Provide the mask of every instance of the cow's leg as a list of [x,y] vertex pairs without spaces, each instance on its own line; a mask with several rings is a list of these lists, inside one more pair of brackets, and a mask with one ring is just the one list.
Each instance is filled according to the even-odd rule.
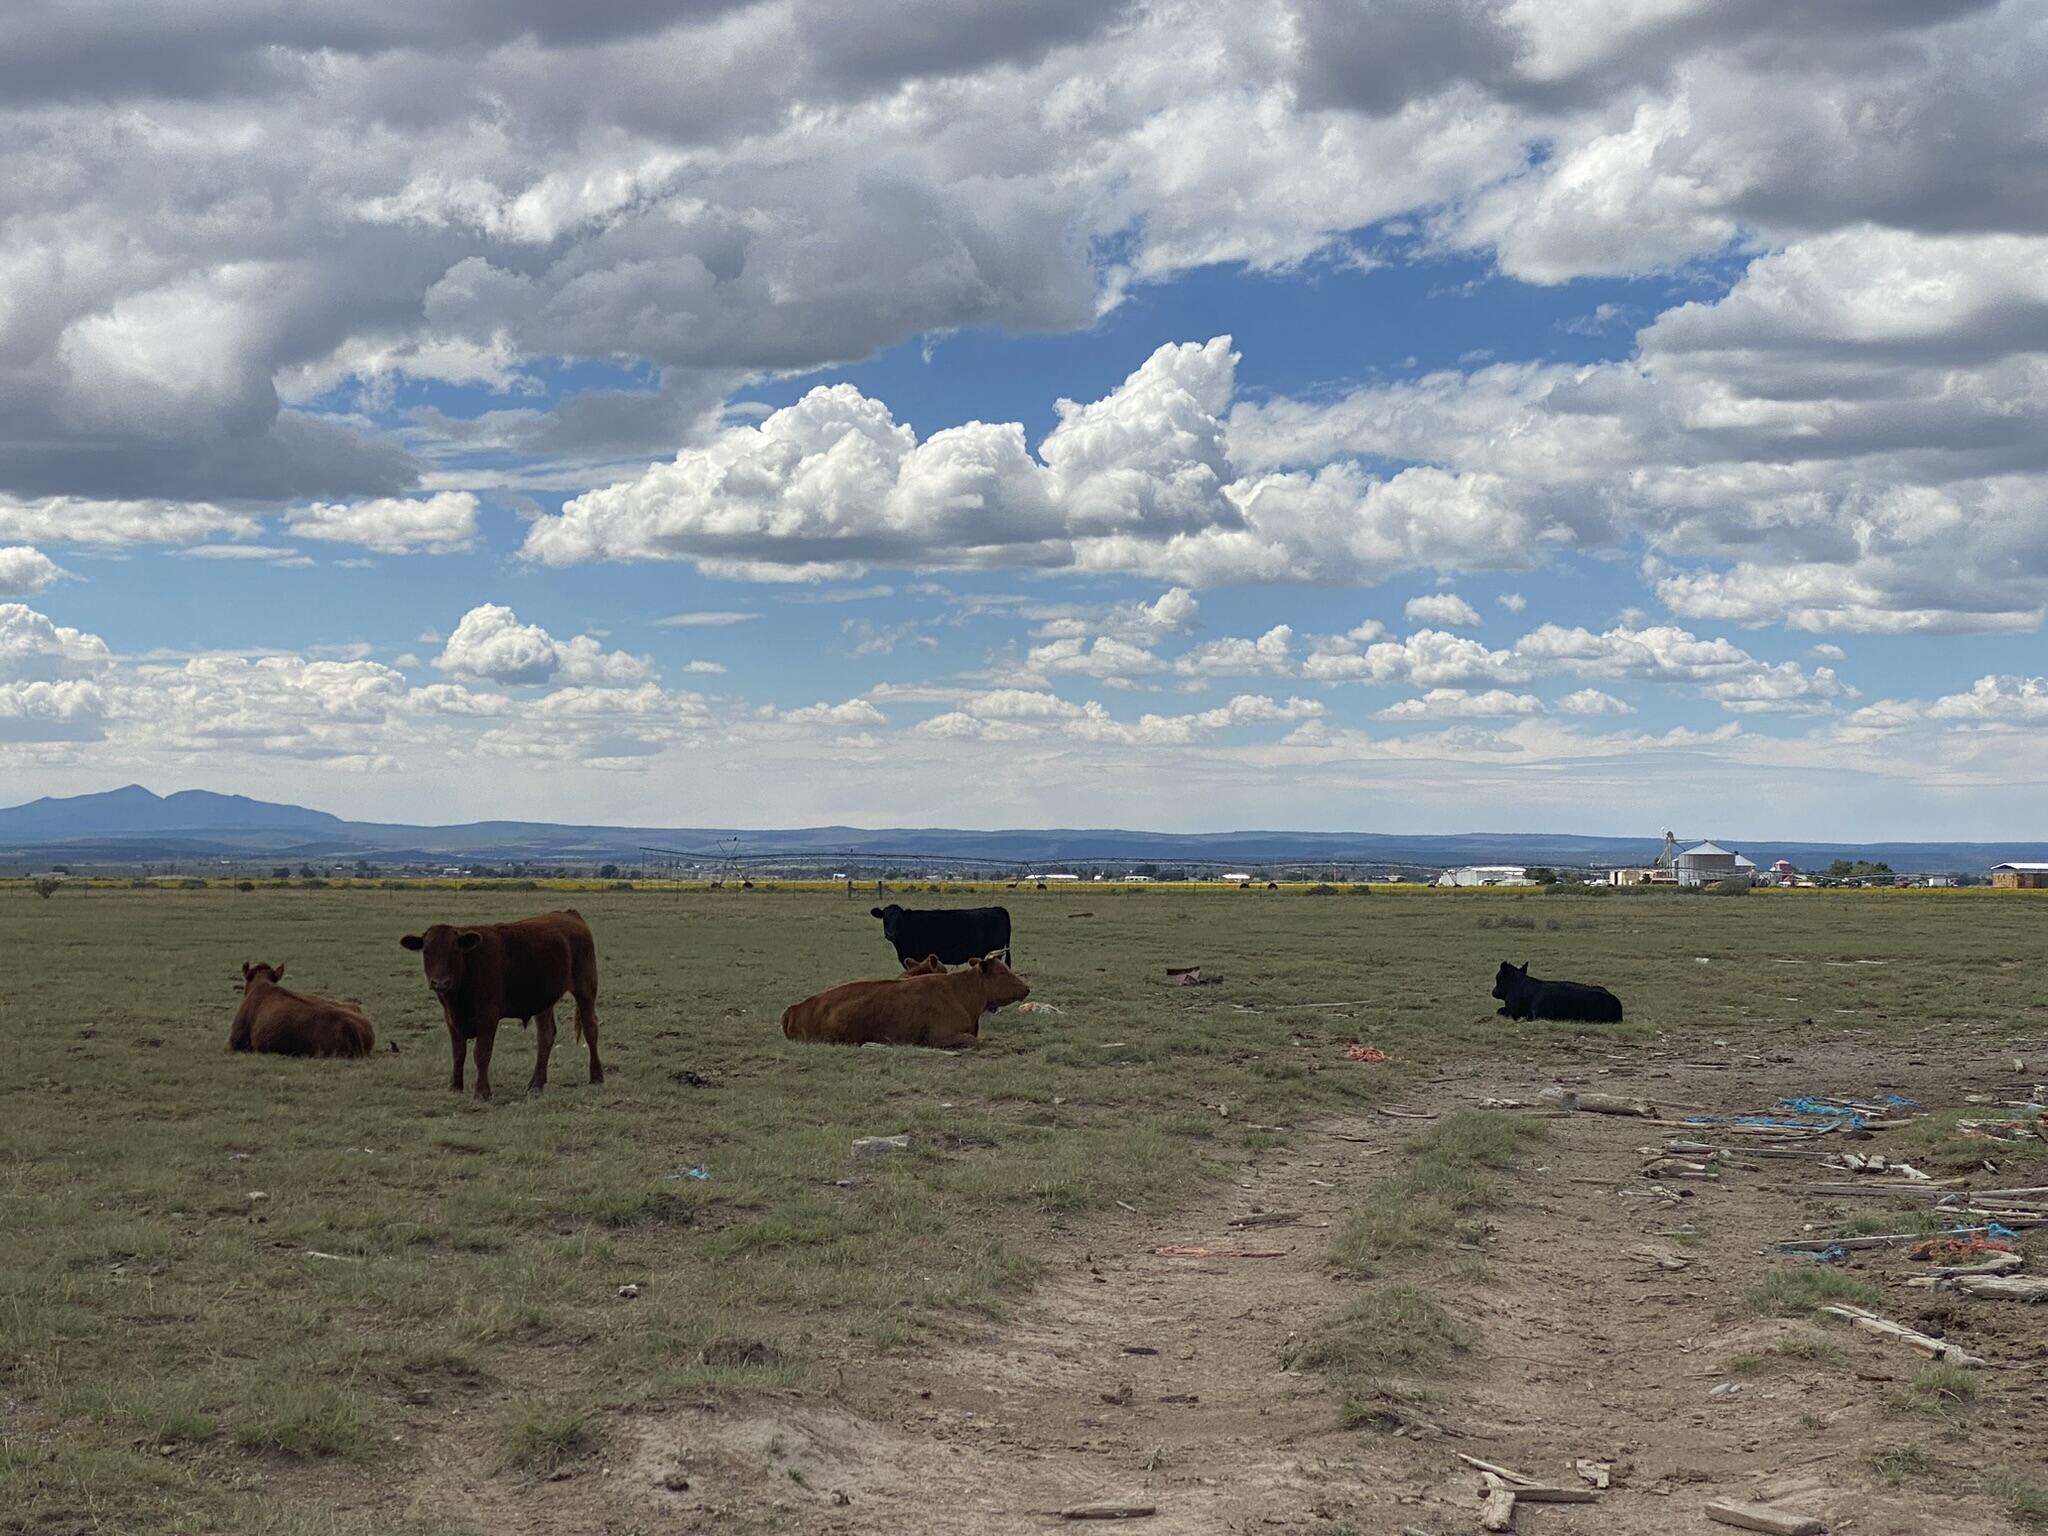
[[449,1087],[451,1091],[461,1092],[464,1086],[464,1065],[466,1049],[466,1039],[454,1018],[450,1016],[445,1019],[449,1035],[452,1057],[452,1069]]
[[557,1034],[557,1025],[554,1006],[550,1005],[534,1016],[537,1027],[535,1064],[529,1086],[529,1094],[538,1094],[546,1087],[549,1062]]
[[480,1022],[475,1044],[476,1083],[475,1090],[478,1100],[488,1100],[492,1097],[489,1070],[498,1024],[497,1019]]
[[604,1080],[604,1072],[599,1053],[599,1023],[595,1010],[596,989],[594,983],[575,995],[575,1006],[578,1035],[586,1042],[589,1056],[589,1079],[592,1084],[601,1084]]

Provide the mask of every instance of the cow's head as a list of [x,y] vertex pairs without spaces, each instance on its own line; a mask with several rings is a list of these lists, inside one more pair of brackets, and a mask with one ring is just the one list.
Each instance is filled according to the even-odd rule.
[[881,920],[885,939],[893,942],[896,936],[898,924],[904,909],[899,905],[893,903],[887,906],[871,908],[871,916]]
[[931,954],[906,964],[902,973],[904,977],[938,974],[944,974],[947,969],[936,954]]
[[403,936],[399,942],[403,948],[422,952],[425,977],[431,990],[444,997],[459,985],[465,972],[467,955],[481,943],[481,935],[474,930],[459,930],[447,924],[434,924],[422,933]]
[[1528,969],[1527,962],[1519,967],[1503,961],[1498,969],[1494,986],[1491,994],[1495,999],[1505,1001],[1518,986],[1526,982]]
[[243,963],[241,968],[244,991],[253,980],[261,979],[273,984],[280,982],[285,972],[285,965],[279,964],[274,966],[261,962]]
[[971,961],[970,966],[984,981],[985,1011],[992,1012],[1005,1005],[1021,1001],[1029,996],[1030,989],[1026,982],[1001,960],[990,956]]

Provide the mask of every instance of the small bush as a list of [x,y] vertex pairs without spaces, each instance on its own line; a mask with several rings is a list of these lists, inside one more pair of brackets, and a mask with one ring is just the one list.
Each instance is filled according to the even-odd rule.
[[589,1413],[580,1409],[542,1406],[513,1412],[500,1426],[499,1436],[501,1449],[507,1464],[543,1477],[592,1449],[598,1440],[597,1426]]
[[1512,1165],[1523,1142],[1541,1138],[1546,1131],[1542,1123],[1491,1111],[1457,1111],[1415,1141],[1411,1167],[1381,1183],[1339,1232],[1331,1250],[1332,1261],[1347,1269],[1362,1270],[1394,1253],[1432,1247],[1456,1232],[1461,1218],[1491,1202],[1495,1186],[1487,1171]]
[[1433,1298],[1409,1285],[1386,1285],[1360,1294],[1340,1317],[1291,1351],[1282,1361],[1287,1368],[1356,1375],[1428,1365],[1469,1346],[1470,1336]]
[[237,883],[236,888],[239,892],[248,893],[253,892],[256,888],[255,883],[245,880]]
[[62,887],[62,880],[47,876],[36,879],[30,887],[38,897],[48,900]]
[[2029,1525],[2048,1525],[2048,1489],[2027,1481],[2009,1470],[2002,1470],[1993,1474],[1989,1481],[1990,1490],[2006,1507],[2016,1520]]
[[1753,887],[1748,879],[1726,879],[1702,888],[1705,894],[1717,896],[1731,896],[1746,897],[1751,894]]
[[1909,1381],[1906,1392],[1906,1406],[1916,1409],[1937,1412],[1975,1400],[1979,1390],[1978,1378],[1968,1368],[1943,1361],[1923,1369]]
[[1917,1446],[1911,1444],[1874,1450],[1868,1457],[1868,1463],[1873,1473],[1890,1486],[1897,1487],[1910,1478],[1925,1476],[1933,1467],[1926,1453]]
[[1333,896],[1339,894],[1337,887],[1327,883],[1318,883],[1307,888],[1305,894],[1319,896]]
[[1744,1301],[1751,1312],[1766,1316],[1793,1317],[1808,1315],[1826,1304],[1841,1302],[1869,1306],[1881,1299],[1872,1287],[1830,1267],[1814,1264],[1808,1268],[1778,1268],[1749,1288]]
[[370,1451],[371,1431],[361,1396],[326,1384],[293,1378],[267,1382],[245,1395],[238,1416],[235,1440],[244,1449],[269,1450],[296,1457],[361,1457]]
[[1355,895],[1368,896],[1374,893],[1370,884],[1360,882],[1351,884],[1348,888],[1349,893]]

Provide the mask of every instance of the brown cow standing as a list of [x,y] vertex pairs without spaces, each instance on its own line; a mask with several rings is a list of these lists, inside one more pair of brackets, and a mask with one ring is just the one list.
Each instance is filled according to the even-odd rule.
[[829,989],[790,1007],[782,1017],[783,1033],[792,1040],[852,1044],[904,1044],[951,1048],[972,1044],[977,1039],[981,1015],[1029,996],[1029,986],[999,959],[982,958],[955,972],[936,971],[887,979],[849,982]]
[[374,1029],[357,1006],[286,989],[280,986],[285,966],[246,962],[242,967],[243,997],[232,1022],[229,1044],[230,1051],[325,1057],[362,1057],[374,1049]]
[[441,1004],[450,1037],[453,1062],[450,1089],[461,1092],[466,1041],[475,1039],[476,1093],[481,1100],[491,1098],[490,1063],[499,1021],[509,1018],[538,1024],[536,1060],[528,1091],[537,1094],[546,1086],[549,1059],[557,1034],[555,1007],[566,992],[574,998],[576,1037],[588,1043],[590,1082],[603,1083],[595,1005],[598,977],[593,937],[579,912],[564,910],[518,921],[461,928],[439,923],[399,941],[404,948],[422,952],[427,983]]

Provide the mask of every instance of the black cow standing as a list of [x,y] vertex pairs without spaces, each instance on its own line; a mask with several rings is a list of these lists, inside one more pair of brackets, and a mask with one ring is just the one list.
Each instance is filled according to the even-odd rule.
[[881,920],[885,939],[893,946],[902,964],[934,954],[945,964],[959,964],[1000,953],[1007,960],[1010,951],[1011,923],[1007,909],[999,906],[986,908],[914,910],[894,904],[871,909],[871,915]]
[[1604,986],[1564,981],[1549,981],[1529,976],[1527,963],[1519,967],[1502,961],[1491,995],[1503,1002],[1498,1014],[1507,1018],[1605,1023],[1623,1022],[1622,1003]]

